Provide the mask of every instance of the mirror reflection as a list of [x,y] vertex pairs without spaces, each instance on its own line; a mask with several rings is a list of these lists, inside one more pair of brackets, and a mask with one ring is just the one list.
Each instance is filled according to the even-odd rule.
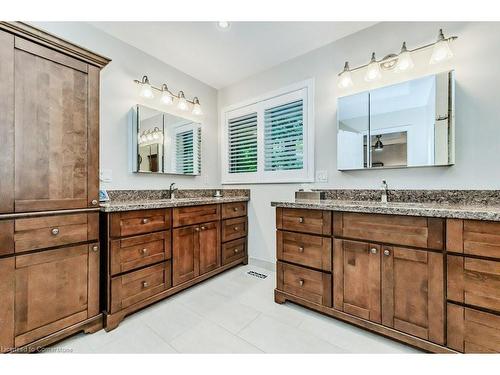
[[134,109],[134,117],[132,133],[133,167],[133,172],[196,175],[201,174],[201,125],[191,120],[143,106],[137,105]]
[[445,72],[345,97],[338,99],[338,132],[337,137],[338,169],[343,170],[372,168],[396,168],[426,166],[450,165],[454,163],[454,93],[453,72]]

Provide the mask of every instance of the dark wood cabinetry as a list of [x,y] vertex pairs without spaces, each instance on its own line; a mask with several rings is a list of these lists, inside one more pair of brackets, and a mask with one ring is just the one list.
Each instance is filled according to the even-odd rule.
[[102,327],[102,316],[99,304],[99,264],[100,260],[98,216],[99,72],[110,60],[22,23],[0,22],[0,137],[2,144],[0,163],[0,257],[1,300],[0,307],[0,352],[7,352],[22,348],[32,350],[59,340],[77,331],[92,332]]
[[[104,272],[106,279],[103,283],[102,293],[106,312],[106,330],[115,329],[124,317],[144,307],[178,292],[236,265],[247,263],[246,239],[247,227],[246,208],[247,202],[240,202],[169,208],[106,213],[101,213],[102,233],[102,242],[106,247],[104,254]],[[224,240],[224,228],[238,226],[238,230],[234,231]]]

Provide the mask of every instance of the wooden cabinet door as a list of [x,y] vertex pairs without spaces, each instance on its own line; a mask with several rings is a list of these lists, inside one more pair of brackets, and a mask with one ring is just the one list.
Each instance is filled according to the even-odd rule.
[[0,353],[11,351],[14,346],[14,312],[15,290],[15,264],[14,257],[0,259]]
[[98,89],[99,69],[81,61],[21,38],[15,36],[14,61],[14,157],[15,161],[14,206],[16,212],[73,209],[98,206]]
[[99,281],[98,277],[99,267],[99,253],[97,244],[86,244],[25,255],[15,256],[15,343],[16,347],[25,345],[39,338],[43,337],[84,320],[99,313]]
[[444,311],[445,307],[444,294],[444,267],[443,254],[421,250],[389,246],[383,246],[382,254],[382,324],[417,337],[440,344],[444,344]]
[[200,275],[220,267],[221,263],[220,229],[220,222],[213,222],[200,225],[199,240],[199,267]]
[[175,286],[192,279],[200,274],[199,263],[199,246],[198,233],[200,230],[200,226],[190,226],[186,227],[173,229],[173,244],[172,248],[173,254],[173,286]]
[[380,264],[381,262],[380,245],[371,244],[363,242],[335,239],[334,244],[334,307],[345,312],[359,317],[368,320],[379,323],[381,322],[380,279]]

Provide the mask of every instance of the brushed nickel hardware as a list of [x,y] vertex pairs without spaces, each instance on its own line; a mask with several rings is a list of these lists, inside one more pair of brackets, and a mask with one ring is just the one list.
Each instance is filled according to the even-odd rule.
[[239,210],[239,208],[238,207],[234,207],[233,209],[235,212]]
[[175,184],[176,183],[171,183],[169,187],[169,199],[173,199],[174,197],[174,193],[178,191],[178,188],[174,188]]
[[303,223],[304,222],[304,218],[303,217],[299,217],[299,223]]
[[302,279],[299,280],[299,285],[302,287],[303,286],[305,281]]
[[147,218],[143,218],[141,222],[143,224],[147,224],[149,221],[149,219]]
[[381,200],[382,203],[386,203],[388,202],[388,198],[387,194],[388,190],[388,185],[386,181],[387,180],[382,180],[382,184],[381,187],[382,191]]
[[234,227],[234,229],[233,227],[234,231],[238,231],[239,229],[239,227]]
[[142,284],[143,288],[147,288],[149,285],[150,284],[146,281],[143,281]]
[[59,234],[59,230],[58,228],[54,228],[51,230],[51,234],[53,235],[57,235]]
[[147,255],[148,249],[147,248],[143,248],[142,250],[141,248],[141,253],[145,255],[146,253]]
[[371,248],[370,252],[373,254],[377,254],[377,249],[375,248]]
[[301,253],[305,252],[304,251],[304,247],[303,246],[299,246],[298,251]]
[[236,247],[234,250],[234,253],[238,253],[239,251],[238,247],[237,249]]
[[198,231],[199,233],[200,229],[199,227],[195,227],[194,229],[197,233]]
[[201,230],[205,230],[207,228],[205,226],[201,226]]
[[96,252],[98,251],[98,246],[97,245],[93,245],[92,248],[93,251]]
[[384,254],[385,256],[389,256],[390,255],[390,251],[388,250],[384,250]]
[[94,198],[91,202],[92,205],[97,205],[98,201],[95,199]]

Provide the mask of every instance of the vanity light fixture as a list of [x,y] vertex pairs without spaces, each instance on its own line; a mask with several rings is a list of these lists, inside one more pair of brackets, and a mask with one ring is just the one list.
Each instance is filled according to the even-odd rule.
[[218,29],[222,31],[227,31],[230,27],[231,26],[230,22],[224,21],[218,21],[217,24]]
[[366,68],[365,79],[369,83],[382,77],[382,71],[390,71],[401,72],[410,70],[415,66],[411,55],[413,52],[433,47],[432,55],[429,64],[435,64],[440,63],[453,57],[453,53],[449,44],[458,38],[457,36],[446,37],[440,28],[437,41],[411,50],[407,49],[405,41],[403,44],[399,54],[391,54],[387,55],[382,59],[377,61],[375,57],[375,53],[372,53],[370,63],[350,69],[348,62],[345,63],[343,71],[338,74],[338,87],[344,89],[354,85],[351,74],[352,72]]
[[160,87],[156,87],[150,84],[149,79],[145,74],[141,80],[133,80],[136,84],[140,85],[140,96],[149,99],[153,99],[155,90],[161,93],[161,102],[166,105],[172,105],[176,100],[177,102],[176,107],[182,111],[188,111],[192,105],[192,114],[198,116],[204,115],[201,107],[200,102],[198,97],[195,97],[191,100],[186,99],[183,91],[179,91],[177,95],[173,94],[168,88],[167,84],[164,84]]
[[377,140],[374,146],[374,151],[383,151],[384,146],[381,140],[382,135],[376,135],[376,138]]

